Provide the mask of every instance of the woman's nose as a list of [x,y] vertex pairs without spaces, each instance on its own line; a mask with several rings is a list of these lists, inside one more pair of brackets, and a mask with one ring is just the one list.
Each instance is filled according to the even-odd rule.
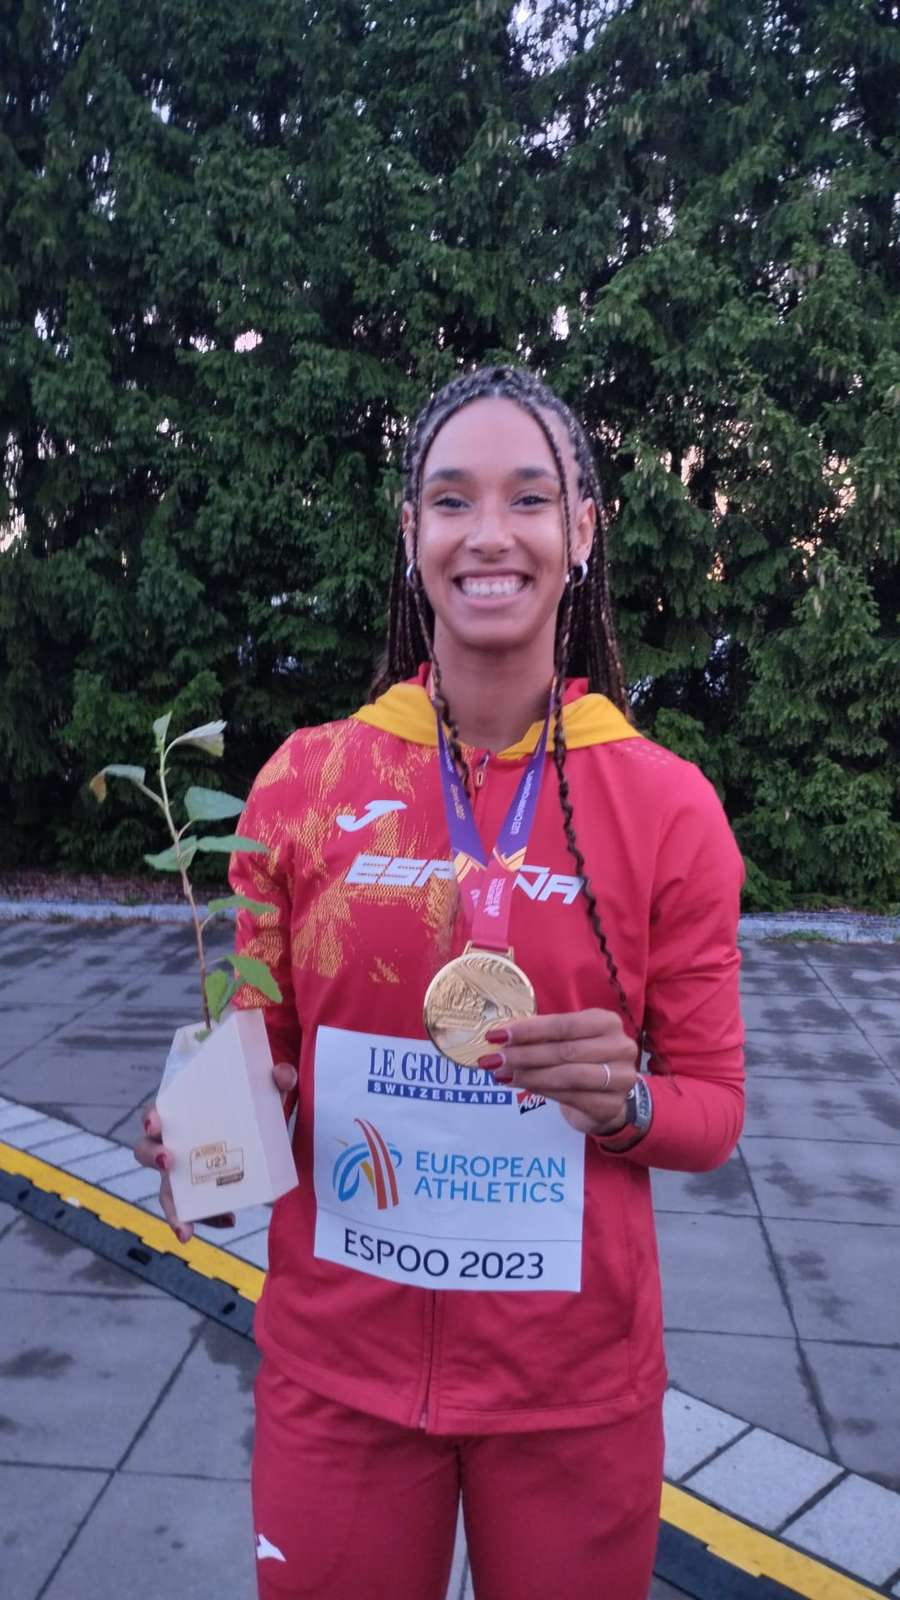
[[467,533],[466,544],[472,549],[484,555],[491,554],[501,554],[510,549],[513,543],[513,534],[501,512],[494,510],[486,509],[475,515]]

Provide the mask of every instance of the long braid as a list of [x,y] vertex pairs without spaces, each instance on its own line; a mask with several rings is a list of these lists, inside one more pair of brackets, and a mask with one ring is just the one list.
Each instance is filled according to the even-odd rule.
[[462,778],[469,779],[460,739],[445,696],[433,643],[434,618],[417,573],[422,470],[434,437],[449,418],[473,400],[495,396],[510,399],[526,410],[543,432],[556,465],[561,489],[567,572],[571,569],[572,521],[566,473],[559,447],[542,413],[553,412],[565,425],[577,465],[579,493],[595,503],[597,520],[585,581],[576,587],[568,580],[557,618],[556,663],[552,692],[553,752],[566,842],[582,885],[586,913],[622,1011],[638,1035],[639,1030],[612,955],[575,830],[573,807],[565,767],[567,751],[563,715],[563,688],[573,655],[587,675],[589,691],[605,693],[622,712],[629,713],[626,689],[614,624],[608,577],[608,523],[599,482],[585,432],[567,405],[534,375],[521,368],[488,367],[450,381],[423,409],[410,430],[404,458],[406,502],[411,505],[411,559],[408,566],[403,532],[399,529],[391,587],[387,648],[372,686],[372,697],[417,672],[424,654],[431,664],[434,699],[450,733],[450,750]]
[[606,964],[609,977],[624,1014],[638,1033],[638,1027],[622,983],[601,922],[595,895],[586,871],[586,865],[575,834],[573,811],[565,768],[566,747],[563,726],[560,680],[558,676],[554,680],[553,705],[554,714],[553,759],[557,775],[559,796],[567,845],[576,867],[577,875],[581,881],[588,919]]
[[[595,895],[587,873],[585,860],[579,845],[574,825],[574,814],[565,767],[567,750],[563,711],[563,691],[570,648],[575,606],[571,583],[561,605],[557,661],[552,692],[553,732],[553,759],[557,776],[559,797],[567,846],[576,867],[576,875],[581,882],[587,916],[607,968],[610,981],[625,1015],[638,1033],[638,1028],[602,925]],[[571,567],[571,537],[567,521],[566,530],[567,567]]]

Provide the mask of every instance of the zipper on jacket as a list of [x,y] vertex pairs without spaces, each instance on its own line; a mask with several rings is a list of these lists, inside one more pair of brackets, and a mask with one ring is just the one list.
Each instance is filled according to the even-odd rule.
[[427,1347],[426,1359],[427,1365],[425,1388],[419,1420],[419,1429],[427,1429],[429,1403],[433,1372],[434,1360],[435,1329],[437,1317],[437,1293],[432,1291],[429,1295],[430,1304],[428,1310]]

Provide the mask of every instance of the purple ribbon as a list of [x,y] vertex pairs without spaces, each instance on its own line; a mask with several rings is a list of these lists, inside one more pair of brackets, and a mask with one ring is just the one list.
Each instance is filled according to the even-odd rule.
[[552,707],[551,700],[542,729],[499,833],[491,856],[485,851],[465,788],[454,763],[440,715],[436,709],[437,737],[442,787],[453,865],[472,942],[478,948],[508,951],[512,888],[517,874],[525,864],[525,856],[536,813]]

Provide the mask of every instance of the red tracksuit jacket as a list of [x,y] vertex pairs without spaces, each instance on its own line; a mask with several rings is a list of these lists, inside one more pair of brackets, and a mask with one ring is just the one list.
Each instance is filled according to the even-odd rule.
[[[566,766],[578,838],[625,993],[652,1046],[654,1117],[650,1132],[631,1152],[614,1156],[587,1139],[581,1293],[433,1291],[384,1281],[313,1255],[316,1199],[312,1181],[313,1059],[319,1026],[423,1039],[423,994],[437,968],[462,949],[467,937],[449,867],[449,847],[437,762],[434,714],[420,675],[341,722],[294,732],[257,776],[240,830],[269,844],[269,856],[239,854],[232,859],[232,887],[276,904],[276,913],[238,915],[237,947],[270,963],[284,998],[264,1009],[274,1058],[299,1064],[299,1100],[294,1144],[301,1183],[275,1205],[270,1233],[269,1272],[257,1314],[256,1341],[277,1366],[307,1388],[357,1409],[440,1433],[512,1432],[604,1424],[622,1419],[658,1398],[665,1384],[659,1275],[648,1167],[704,1171],[725,1161],[740,1134],[743,1108],[743,1062],[736,941],[741,860],[718,798],[698,769],[637,734],[612,704],[573,679],[565,694]],[[542,1013],[618,1005],[585,910],[564,834],[555,771],[547,758],[528,858],[513,895],[511,936],[517,961],[532,979]],[[475,819],[490,850],[541,727],[536,723],[518,745],[497,755],[469,751]],[[244,989],[239,1003],[260,1004],[263,996]]]

